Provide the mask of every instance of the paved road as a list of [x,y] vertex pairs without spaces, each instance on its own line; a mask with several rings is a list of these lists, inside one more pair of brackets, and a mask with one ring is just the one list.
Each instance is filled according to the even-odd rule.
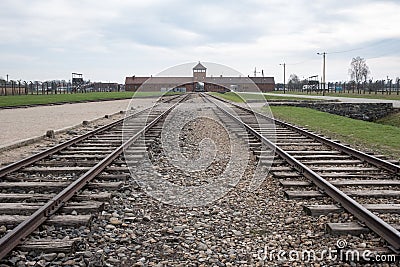
[[[107,114],[112,114],[127,109],[130,99],[122,100],[99,102],[80,103],[50,106],[42,106],[26,108],[10,109],[6,109],[0,110],[0,129],[2,129],[0,136],[0,146],[11,144],[18,141],[38,136],[43,135],[50,129],[57,130],[73,126],[82,123],[83,120],[91,120],[102,117]],[[132,100],[131,106],[140,109],[152,105],[158,98],[140,98]]]
[[[389,100],[379,99],[359,98],[340,97],[332,96],[324,96],[306,95],[286,94],[283,95],[286,96],[290,97],[309,98],[319,99],[332,100],[338,100],[342,102],[353,103],[393,103],[394,108],[400,108],[400,100]],[[282,94],[265,93],[266,95],[279,96]]]

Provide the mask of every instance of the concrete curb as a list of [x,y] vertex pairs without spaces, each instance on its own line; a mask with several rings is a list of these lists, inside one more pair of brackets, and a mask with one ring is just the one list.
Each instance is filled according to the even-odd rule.
[[[1,152],[17,148],[37,142],[42,140],[46,138],[46,133],[43,135],[37,136],[26,139],[21,140],[8,144],[1,146],[0,147],[0,152]],[[66,127],[61,129],[55,130],[54,131],[55,134],[61,134],[74,129],[81,127],[84,123],[82,123],[75,125]],[[121,114],[126,111],[120,111],[109,115],[107,114],[102,117],[99,117],[92,120],[87,121],[88,123],[92,123],[102,119],[108,116],[111,118],[116,115]]]

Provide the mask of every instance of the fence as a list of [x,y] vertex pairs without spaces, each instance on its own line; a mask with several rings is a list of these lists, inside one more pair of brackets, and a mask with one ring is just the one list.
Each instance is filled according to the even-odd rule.
[[305,92],[309,93],[313,92],[324,93],[332,92],[337,93],[378,94],[389,94],[387,95],[395,94],[399,95],[400,91],[400,80],[397,80],[397,82],[393,83],[392,80],[377,80],[379,81],[354,82],[355,81],[345,82],[330,82],[326,84],[320,84],[316,86],[309,86],[305,83],[287,83],[287,91],[300,92]]
[[24,95],[33,94],[39,95],[50,94],[60,94],[77,93],[98,92],[102,92],[119,91],[123,90],[123,87],[116,83],[102,83],[98,82],[94,83],[88,83],[80,85],[73,85],[69,82],[46,82],[48,81],[42,82],[34,81],[36,82],[16,81],[9,81],[9,82],[0,80],[0,96],[15,95]]

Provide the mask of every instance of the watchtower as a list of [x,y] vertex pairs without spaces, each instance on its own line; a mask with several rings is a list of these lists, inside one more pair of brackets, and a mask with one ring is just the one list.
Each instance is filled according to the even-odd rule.
[[194,81],[205,81],[206,75],[206,67],[205,67],[199,62],[193,69],[193,75]]

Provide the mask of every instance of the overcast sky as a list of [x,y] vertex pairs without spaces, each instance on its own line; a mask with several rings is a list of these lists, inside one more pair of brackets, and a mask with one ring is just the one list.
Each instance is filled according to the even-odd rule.
[[400,1],[336,0],[264,0],[234,1],[200,0],[196,1],[172,0],[116,0],[110,1],[92,0],[0,0],[0,78],[9,74],[10,79],[34,80],[55,79],[70,79],[71,72],[83,73],[85,79],[123,82],[126,76],[154,75],[172,66],[189,62],[202,61],[213,62],[229,66],[245,75],[253,75],[255,67],[267,76],[274,76],[277,83],[283,80],[283,68],[278,63],[287,63],[287,77],[293,72],[301,78],[322,74],[322,58],[316,52],[327,52],[327,80],[347,80],[350,62],[353,57],[359,56],[365,58],[374,79],[393,78],[400,76]]

